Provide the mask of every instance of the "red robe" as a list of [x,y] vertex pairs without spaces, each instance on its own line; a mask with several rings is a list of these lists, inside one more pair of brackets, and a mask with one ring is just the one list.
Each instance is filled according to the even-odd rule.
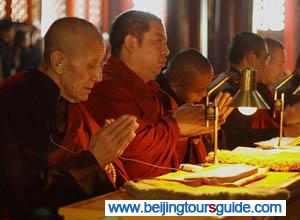
[[[115,119],[122,115],[127,114],[135,115],[138,120],[139,126],[136,137],[124,152],[122,156],[128,158],[137,160],[159,166],[170,167],[178,167],[180,163],[176,146],[180,135],[180,132],[175,119],[167,112],[163,108],[157,94],[159,90],[159,85],[153,81],[146,83],[132,71],[121,61],[117,58],[111,56],[108,61],[104,66],[103,71],[103,81],[96,85],[89,97],[88,101],[84,104],[89,112],[99,124],[103,124],[107,118],[111,118]],[[128,174],[131,179],[148,178],[161,175],[171,171],[170,169],[164,169],[151,166],[138,162],[122,160]]]
[[255,129],[273,128],[278,128],[279,126],[277,122],[271,117],[268,111],[270,110],[258,109],[256,113],[255,114],[251,116],[250,121],[250,128]]
[[[256,113],[250,116],[250,127],[253,129],[276,128],[280,127],[276,119],[271,116],[271,110],[262,109],[258,109]],[[273,98],[274,96],[273,92],[265,85],[261,83],[259,83],[258,86],[258,90],[261,95],[271,108],[272,109],[273,109],[272,106],[274,102]]]
[[[78,155],[70,153],[60,148],[58,148],[54,151],[48,156],[48,166],[51,168],[68,162],[71,158],[75,157],[80,156],[82,150],[87,150],[89,146],[90,137],[97,132],[100,128],[93,118],[88,113],[83,105],[79,103],[75,104],[68,103],[67,124],[65,135],[60,145],[69,149],[74,152],[79,152]],[[108,170],[103,167],[102,168],[106,173],[108,177],[114,186],[117,187],[121,186],[124,182],[124,181],[128,180],[128,176],[120,160],[116,159],[113,163],[117,173],[117,183],[114,182],[113,177],[113,173],[108,172]]]
[[[192,138],[181,138],[178,142],[177,147],[180,156],[179,161],[183,161],[186,163],[197,164],[204,163],[207,155],[207,151],[204,144],[203,139],[208,138],[203,135],[199,137],[199,141],[195,144],[193,143]],[[171,113],[175,112],[178,107],[179,104],[166,91],[160,90],[158,94],[159,99],[160,99],[165,110],[171,112]],[[160,85],[163,90],[164,88],[162,84],[161,83]]]
[[[58,207],[112,191],[115,189],[91,153],[86,150],[75,155],[60,151],[58,147],[51,142],[50,137],[54,136],[57,143],[66,147],[83,146],[85,149],[88,145],[89,137],[98,126],[80,104],[68,104],[59,98],[60,91],[57,85],[45,74],[37,70],[28,70],[27,72],[16,75],[0,84],[0,100],[2,104],[0,110],[0,177],[1,181],[0,188],[1,195],[0,208],[0,219],[1,217],[1,208],[8,211],[14,219],[36,219],[36,208],[46,208],[56,216]],[[68,118],[66,124],[65,138],[57,135],[55,122],[59,116],[65,116],[66,107],[68,107]],[[62,103],[64,108],[58,108]],[[88,178],[80,178],[83,176]]]

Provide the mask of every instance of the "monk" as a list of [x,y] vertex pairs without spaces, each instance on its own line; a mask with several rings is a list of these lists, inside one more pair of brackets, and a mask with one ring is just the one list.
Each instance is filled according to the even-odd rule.
[[[270,59],[270,54],[272,55],[269,50],[265,40],[256,34],[248,32],[241,32],[236,35],[230,44],[228,51],[228,58],[230,67],[228,72],[233,72],[240,76],[240,71],[246,67],[250,67],[257,70],[257,90],[272,109],[273,103],[272,95],[268,87],[269,84],[277,79],[277,73],[272,74],[267,72],[269,66],[269,70],[272,61],[277,59]],[[226,121],[223,127],[225,131],[227,144],[229,149],[232,149],[238,146],[246,146],[250,147],[256,145],[253,143],[279,136],[279,126],[277,121],[271,116],[272,112],[264,109],[258,109],[256,113],[252,115],[242,115],[236,108]],[[239,89],[239,80],[231,80],[223,86],[221,90],[230,92],[234,96]],[[284,129],[284,135],[289,137],[289,130],[286,126]],[[279,74],[282,70],[282,64],[279,65]],[[281,49],[280,54],[284,55],[283,49]],[[280,59],[284,61],[284,57]]]
[[285,66],[287,59],[287,53],[285,48],[283,44],[279,41],[275,39],[271,38],[265,38],[265,41],[268,48],[269,54],[269,59],[266,65],[266,67],[264,73],[264,79],[262,80],[266,86],[271,87],[273,86],[280,81],[286,76]]
[[298,54],[294,71],[293,72],[295,75],[291,80],[280,89],[279,88],[279,92],[284,92],[285,96],[285,103],[286,105],[284,115],[284,120],[285,130],[289,129],[288,130],[289,136],[294,136],[292,137],[299,136],[300,134],[300,117],[298,113],[299,113],[300,109],[300,98],[299,94],[297,95],[293,95],[293,92],[299,87],[300,83],[300,54]]
[[57,20],[51,26],[45,36],[45,50],[42,63],[39,69],[32,69],[14,76],[3,82],[0,86],[0,99],[2,104],[0,111],[0,168],[1,214],[10,213],[10,219],[57,219],[57,207],[115,190],[117,184],[126,174],[122,165],[117,159],[135,136],[135,132],[137,128],[136,117],[127,115],[117,118],[110,125],[106,125],[100,130],[97,124],[80,103],[87,100],[92,89],[102,78],[101,67],[105,52],[105,48],[101,35],[92,24],[82,19],[69,17]]
[[[206,95],[208,86],[212,80],[213,76],[213,69],[211,64],[208,59],[203,56],[200,52],[191,48],[189,49],[185,49],[176,54],[167,65],[167,69],[157,76],[156,80],[160,85],[160,86],[165,93],[161,93],[161,99],[165,108],[168,110],[175,110],[179,106],[188,103],[196,104],[203,103],[203,99]],[[184,162],[193,163],[201,163],[205,162],[205,158],[207,155],[207,151],[212,151],[210,134],[208,133],[196,138],[190,138],[186,141],[179,142],[187,146],[187,152],[185,156]],[[229,115],[233,108],[228,108],[231,98],[230,93],[219,93],[216,99],[216,103],[224,120]],[[175,100],[176,103],[175,107],[172,100]],[[169,99],[171,95],[173,99]],[[166,92],[169,95],[165,95]]]
[[[263,98],[268,103],[272,110],[258,110],[258,112],[251,117],[251,124],[253,128],[262,128],[269,127],[269,123],[263,123],[268,117],[264,115],[268,114],[273,117],[274,93],[273,88],[284,79],[286,74],[284,67],[286,63],[286,50],[283,44],[279,41],[275,39],[271,38],[265,38],[266,45],[267,45],[269,54],[269,58],[264,71],[262,79],[258,82],[258,90]],[[299,96],[293,94],[292,88],[292,84],[296,82],[299,78],[297,75],[289,81],[287,85],[283,86],[278,92],[278,97],[280,97],[281,92],[285,92],[285,98],[284,125],[283,127],[284,131],[284,135],[289,137],[296,136],[300,135],[299,125],[297,121],[299,122],[299,115],[294,113],[299,111],[299,104],[294,104],[299,102]],[[279,117],[275,117],[277,118],[272,118],[279,128]],[[276,138],[280,133],[275,133]]]
[[204,109],[191,106],[184,106],[180,108],[173,114],[167,113],[157,95],[160,90],[159,85],[153,80],[165,65],[167,56],[169,52],[167,44],[166,32],[161,20],[156,16],[150,13],[132,10],[124,13],[117,17],[112,26],[110,35],[111,55],[103,68],[103,81],[95,87],[85,105],[88,110],[99,124],[105,123],[106,119],[112,118],[116,118],[124,114],[131,114],[137,117],[137,121],[139,125],[135,139],[124,152],[120,158],[124,164],[130,179],[136,179],[153,177],[161,175],[171,171],[178,167],[181,161],[182,156],[177,148],[177,142],[181,136],[189,136],[198,135],[207,130],[205,126],[204,114]]

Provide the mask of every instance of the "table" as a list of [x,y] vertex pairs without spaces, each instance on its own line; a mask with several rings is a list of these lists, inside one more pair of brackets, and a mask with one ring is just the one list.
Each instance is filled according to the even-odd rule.
[[[59,209],[59,214],[63,216],[65,220],[110,220],[147,219],[153,219],[154,217],[135,217],[130,216],[126,217],[105,217],[104,202],[106,200],[128,200],[135,199],[123,190],[119,191],[100,196],[63,207]],[[261,180],[251,183],[246,186],[250,191],[252,187],[257,187],[265,185],[266,183],[271,184],[272,189],[281,188],[287,189],[290,195],[290,197],[287,203],[287,217],[282,219],[299,219],[300,213],[300,173],[296,172],[270,172],[267,177]],[[155,218],[166,219],[172,219],[176,218],[193,220],[194,219],[217,219],[214,217],[198,217],[186,216],[184,217],[155,217]],[[268,218],[260,217],[223,217],[220,219],[239,219],[243,220],[250,219],[276,219],[279,217],[266,217]],[[217,189],[219,187],[214,187]]]

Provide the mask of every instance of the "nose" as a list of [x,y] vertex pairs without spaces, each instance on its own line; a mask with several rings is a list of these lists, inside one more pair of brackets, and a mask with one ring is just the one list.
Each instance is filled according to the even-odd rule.
[[168,56],[169,55],[169,51],[167,43],[164,43],[163,46],[162,53],[164,56]]
[[99,67],[99,69],[95,71],[94,71],[92,80],[97,83],[97,82],[101,82],[102,80],[102,67]]

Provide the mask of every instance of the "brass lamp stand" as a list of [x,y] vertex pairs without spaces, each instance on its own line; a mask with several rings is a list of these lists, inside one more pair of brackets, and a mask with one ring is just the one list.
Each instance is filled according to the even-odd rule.
[[278,146],[279,148],[283,146],[282,142],[283,132],[283,123],[284,105],[284,93],[281,93],[281,97],[282,98],[278,99],[278,90],[283,86],[296,75],[292,73],[285,78],[277,85],[276,86],[274,90],[274,105],[273,116],[275,119],[277,112],[280,112],[279,136]]
[[279,129],[280,127],[279,132],[279,136],[278,147],[282,147],[283,145],[282,146],[283,129],[283,122],[284,106],[284,93],[281,93],[281,99],[276,99],[274,103],[273,117],[276,117],[276,113],[279,112],[280,112],[280,118]]
[[209,127],[209,121],[214,121],[214,165],[217,165],[218,163],[217,155],[218,151],[218,125],[219,115],[218,107],[214,104],[216,103],[209,103],[206,107],[205,115],[206,119],[206,126]]
[[[230,105],[232,107],[239,108],[237,107],[250,108],[264,108],[268,109],[268,106],[256,90],[256,70],[250,68],[246,68],[241,71],[240,89],[237,93],[233,98]],[[217,83],[208,91],[206,99],[206,126],[209,127],[209,121],[214,120],[214,165],[218,164],[218,120],[219,115],[218,108],[215,103],[213,104],[209,103],[209,98],[212,93],[230,79],[232,75],[229,75],[222,80]]]

